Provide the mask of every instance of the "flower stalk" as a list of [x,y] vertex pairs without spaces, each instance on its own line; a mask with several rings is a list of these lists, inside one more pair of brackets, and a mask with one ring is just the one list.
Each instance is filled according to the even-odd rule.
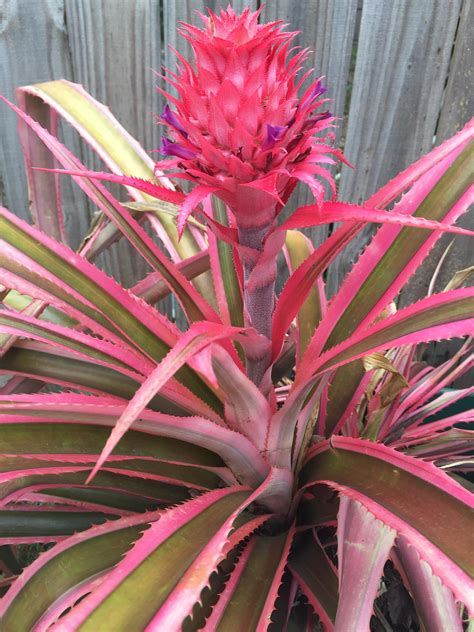
[[243,258],[244,278],[244,307],[246,324],[255,328],[257,332],[269,339],[269,345],[264,354],[254,357],[247,356],[246,369],[247,375],[256,385],[260,385],[264,375],[270,364],[271,358],[271,339],[272,317],[274,308],[275,292],[275,284],[277,269],[275,256],[267,265],[266,274],[267,279],[263,285],[256,286],[251,284],[251,278],[257,264],[258,254],[262,253],[264,248],[264,239],[269,231],[268,225],[257,228],[239,228],[238,232],[240,245],[257,253],[257,257],[248,256]]

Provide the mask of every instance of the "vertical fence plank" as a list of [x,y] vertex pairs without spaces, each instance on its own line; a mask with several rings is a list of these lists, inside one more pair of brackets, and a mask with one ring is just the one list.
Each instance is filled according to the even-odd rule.
[[[262,16],[264,21],[282,20],[289,25],[288,30],[301,31],[293,43],[298,46],[309,47],[312,51],[306,63],[306,67],[315,67],[315,77],[324,75],[329,97],[334,101],[328,106],[335,115],[342,118],[344,111],[352,47],[356,20],[357,0],[321,0],[317,2],[294,2],[290,0],[276,0],[266,4]],[[289,211],[312,202],[312,197],[306,186],[299,185],[291,199]],[[319,227],[306,231],[315,245],[320,243],[327,237],[327,227]],[[338,128],[337,133],[337,143],[341,135]]]
[[[15,102],[15,90],[18,86],[66,77],[72,79],[72,73],[64,13],[64,0],[2,0],[0,6],[0,93]],[[2,131],[2,141],[0,145],[0,196],[4,205],[24,219],[29,219],[27,186],[19,139],[17,133],[17,119],[15,114],[2,103],[0,107],[0,116]],[[89,225],[89,217],[80,196],[66,180],[62,184],[63,204],[68,232],[74,241],[74,235],[82,233]],[[72,149],[77,152],[80,144],[71,140]]]
[[474,77],[473,59],[474,51],[474,2],[470,0],[463,0],[452,60],[437,132],[437,143],[441,142],[459,130],[474,114],[474,93],[473,89]]
[[[98,100],[107,104],[113,113],[124,126],[149,151],[158,146],[158,132],[154,117],[159,111],[159,100],[155,90],[156,80],[152,70],[160,70],[161,45],[159,5],[155,0],[137,0],[133,2],[126,0],[66,0],[66,12],[74,77]],[[128,244],[121,239],[100,262],[127,286],[145,274],[147,268],[145,263],[139,260]],[[86,158],[93,167],[99,167],[99,162],[89,151]],[[113,192],[126,199],[125,190],[116,188]]]
[[[348,158],[356,167],[355,171],[343,170],[341,177],[340,198],[359,203],[414,160],[430,149],[440,109],[443,90],[447,75],[452,46],[460,8],[460,1],[426,0],[419,2],[366,0],[363,5],[360,33],[345,152]],[[372,231],[368,228],[333,266],[329,276],[329,288],[333,293],[349,270]]]
[[[473,57],[474,7],[472,0],[464,0],[457,32],[454,50],[449,71],[449,77],[444,96],[436,137],[436,144],[440,144],[444,140],[451,136],[465,124],[474,115],[474,103],[473,84],[474,74],[472,61]],[[462,236],[445,235],[438,242],[429,258],[403,291],[401,297],[401,303],[408,304],[417,300],[425,295],[437,263],[450,242],[453,242],[448,254],[444,261],[435,285],[435,291],[441,291],[449,281],[457,270],[465,268],[474,263],[472,240],[468,237]],[[472,211],[465,214],[458,223],[466,228],[474,230],[474,215]]]

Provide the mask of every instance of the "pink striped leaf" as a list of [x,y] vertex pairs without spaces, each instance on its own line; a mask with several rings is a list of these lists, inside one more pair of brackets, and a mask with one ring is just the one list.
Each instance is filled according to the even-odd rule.
[[395,540],[396,532],[373,515],[359,502],[341,494],[337,528],[338,546],[339,600],[334,629],[352,632],[369,629],[373,608],[385,564]]
[[454,600],[452,592],[445,586],[440,578],[434,575],[428,563],[420,557],[417,551],[402,534],[397,539],[397,546],[396,557],[399,561],[398,565],[406,579],[410,591],[414,599],[418,615],[423,625],[426,630],[448,630],[452,632],[462,632],[463,627],[458,608]]
[[108,574],[108,569],[98,573],[94,576],[79,583],[56,600],[48,610],[37,621],[31,632],[42,632],[49,629],[54,624],[55,624],[62,614],[68,611],[72,606],[98,586]]
[[[379,520],[406,538],[453,592],[456,599],[462,601],[472,610],[473,605],[472,558],[469,554],[470,548],[470,526],[474,501],[471,493],[441,470],[430,464],[408,456],[382,445],[363,440],[343,437],[334,437],[329,441],[324,441],[309,450],[301,475],[301,484],[305,487],[318,483],[325,483],[352,499],[358,501]],[[443,515],[443,520],[433,520],[433,515]]]
[[[295,316],[299,313],[308,297],[314,290],[317,280],[341,251],[356,234],[357,225],[351,224],[339,229],[301,263],[289,278],[278,299],[273,317],[272,329],[273,355],[274,359],[280,351],[284,336]],[[311,335],[316,327],[314,317],[308,322],[304,316],[308,315],[301,312],[301,322],[299,332],[303,325],[311,328]],[[306,331],[304,341],[304,348],[308,347],[310,331]],[[292,233],[288,233],[290,241]],[[314,330],[311,324],[313,320]]]
[[[351,362],[370,353],[405,344],[409,344],[469,334],[474,330],[474,288],[466,288],[428,297],[396,313],[392,316],[358,332],[339,345],[327,351],[318,357],[306,355],[303,361],[290,394],[282,407],[272,418],[267,443],[267,447],[274,465],[289,467],[288,461],[292,448],[295,429],[301,409],[308,395],[320,381],[322,374]],[[306,433],[306,429],[300,425],[297,433],[303,437]]]
[[[147,180],[154,178],[157,184],[172,190],[172,183],[160,172],[156,171],[154,161],[133,137],[125,130],[107,107],[93,98],[80,85],[64,80],[59,80],[21,87],[16,92],[19,105],[28,114],[36,118],[35,114],[39,114],[39,120],[48,116],[49,111],[60,116],[73,127],[93,150],[115,174],[132,174],[137,177]],[[172,218],[164,214],[149,214],[151,224],[175,261],[192,256],[197,253],[197,245],[192,229],[187,231],[179,242],[176,227]],[[128,187],[129,194],[135,201],[144,201],[150,198],[133,187]],[[108,242],[114,239],[115,226],[108,226],[106,238]],[[37,166],[50,166],[45,163]]]
[[271,620],[291,545],[294,537],[294,526],[287,531],[272,537],[257,535],[252,537],[241,554],[222,593],[204,627],[205,632],[210,632],[217,629],[224,629],[267,630],[271,623]]
[[[58,241],[68,244],[63,214],[60,181],[58,175],[48,174],[40,174],[32,169],[32,165],[53,168],[58,166],[54,158],[38,137],[29,133],[28,127],[23,123],[19,121],[18,132],[25,164],[30,200],[30,210],[35,226]],[[58,127],[58,117],[56,113],[48,110],[36,99],[22,99],[22,109],[28,108],[31,116],[40,122],[53,136],[57,137]]]
[[[141,382],[111,368],[79,359],[73,354],[36,341],[21,340],[0,359],[0,374],[7,375],[22,376],[67,388],[82,389],[100,395],[112,395],[124,399],[131,399]],[[218,423],[221,418],[217,412],[181,384],[172,378],[150,402],[150,409],[174,415],[199,414],[212,419]]]
[[[456,367],[466,362],[466,369],[469,370],[474,364],[474,356],[468,355],[466,359],[462,360],[463,356],[470,351],[472,344],[472,340],[468,339],[455,354],[445,362],[433,369],[428,370],[424,375],[419,374],[410,382],[410,387],[403,395],[397,405],[397,417],[402,416],[405,411],[414,407],[418,408],[435,395],[444,387],[456,379],[453,374],[453,371],[458,370]],[[461,368],[461,372],[455,373],[456,377],[463,373]]]
[[[146,533],[99,587],[63,618],[61,624],[64,631],[76,629],[79,624],[86,629],[95,629],[106,621],[108,625],[134,625],[146,630],[165,629],[178,629],[200,599],[203,589],[208,585],[210,576],[236,543],[229,543],[229,536],[237,520],[251,503],[258,500],[273,483],[273,472],[252,495],[245,487],[236,487],[210,492],[179,507],[167,511],[158,522],[154,523]],[[130,586],[138,586],[133,604],[120,596],[125,591],[129,594]],[[284,561],[280,566],[283,572]]]
[[[322,349],[324,344],[330,346],[357,329],[372,323],[383,308],[393,299],[424,259],[436,242],[436,235],[432,235],[428,240],[420,239],[421,233],[412,234],[410,229],[404,229],[400,232],[390,227],[383,227],[376,235],[348,276],[334,300],[335,307],[331,306],[332,313],[338,309],[343,321],[340,326],[339,321],[333,331],[320,331],[321,339],[314,341],[313,350]],[[442,205],[431,192],[424,200],[426,187],[421,180],[399,204],[406,203],[407,210],[411,208],[411,198],[416,197],[415,207],[427,214],[427,204],[435,197],[431,203],[439,212]],[[465,192],[461,192],[458,200],[454,199],[452,206],[445,209],[445,219],[455,219],[468,209],[474,200],[474,186],[470,186]],[[354,323],[350,326],[346,323],[351,317]],[[446,164],[441,164],[438,168],[446,169]],[[359,297],[363,294],[365,302]]]
[[[52,82],[17,89],[16,93],[20,109],[36,123],[40,124],[57,137],[55,126],[48,125],[49,120],[56,124],[59,116],[65,118],[93,148],[116,173],[129,173],[149,179],[153,177],[153,162],[140,146],[127,133],[114,118],[108,109],[96,102],[79,86],[63,81]],[[61,204],[61,179],[59,175],[38,170],[38,168],[50,169],[60,165],[32,128],[20,118],[18,128],[24,149],[28,179],[35,189],[42,192],[45,199]],[[179,244],[175,225],[170,217],[166,217],[161,221],[157,213],[149,213],[150,222],[174,260],[177,261],[196,252],[196,244],[191,233]],[[98,223],[92,223],[84,245],[83,254],[91,260],[120,238],[121,234],[116,226],[105,222],[101,219]],[[129,192],[133,199],[143,202],[147,196],[130,187]],[[65,100],[64,107],[54,107],[58,104],[47,94],[48,88],[57,95],[60,101]],[[76,108],[85,107],[88,111],[88,116],[82,117],[82,112]],[[163,183],[170,188],[171,184],[167,178],[162,178]],[[62,222],[62,211],[60,207],[58,221]],[[55,233],[45,231],[53,237],[58,237]],[[85,124],[87,130],[79,123],[78,118]],[[33,154],[28,150],[31,145],[34,150]],[[44,92],[40,86],[47,88]],[[42,201],[41,208],[46,205]]]
[[[122,327],[130,335],[133,321],[142,320],[157,338],[163,337],[173,345],[179,335],[157,312],[128,293],[109,277],[81,257],[14,216],[5,209],[0,208],[0,223],[2,239],[24,256],[18,258],[19,265],[29,266],[35,274],[32,281],[41,288],[40,278],[47,271],[55,281],[62,297],[71,295],[69,301],[73,306],[78,304],[78,311],[83,311],[94,322],[119,335],[118,330],[122,319],[127,319],[127,324],[123,322]],[[152,336],[148,336],[146,343],[153,346]],[[8,271],[8,261],[2,260],[2,264]],[[55,290],[47,284],[46,289],[51,292]],[[34,262],[30,257],[34,254]],[[28,270],[22,270],[26,275]],[[113,318],[111,308],[113,306]]]
[[474,232],[463,228],[444,223],[392,211],[379,210],[365,206],[360,206],[343,202],[324,202],[322,206],[316,205],[310,205],[301,207],[296,211],[280,226],[279,230],[297,229],[339,222],[352,222],[357,221],[387,224],[392,224],[430,230],[473,236]]
[[[79,396],[72,394],[55,395],[11,396],[0,401],[0,424],[4,433],[4,442],[0,439],[0,452],[43,454],[48,454],[48,440],[53,445],[61,446],[62,453],[99,454],[108,430],[124,412],[127,404],[106,398]],[[227,465],[239,480],[263,480],[268,472],[268,466],[252,442],[241,434],[201,417],[176,417],[144,409],[131,429],[117,445],[113,453],[123,455],[138,454],[176,462],[212,467]],[[63,439],[61,432],[68,436]],[[25,431],[28,427],[30,435]],[[21,424],[26,424],[23,430]]]
[[[45,308],[45,304],[39,300],[30,300],[29,304],[21,310],[22,316],[32,316],[34,317],[41,316]],[[0,335],[0,356],[4,355],[15,343],[18,338],[15,334],[5,333]],[[5,306],[5,301],[0,299],[0,303],[3,303]]]
[[81,296],[76,290],[67,288],[53,273],[33,261],[25,254],[2,240],[0,254],[0,278],[3,283],[17,294],[29,296],[46,304],[53,305],[56,312],[73,326],[89,329],[103,338],[113,342],[123,342],[124,338],[117,329],[111,326],[102,315],[86,298]]
[[452,415],[439,420],[430,422],[429,426],[424,425],[420,427],[404,430],[402,441],[406,440],[409,441],[412,439],[421,439],[428,434],[430,437],[435,436],[433,433],[451,428],[456,424],[463,423],[474,422],[474,410],[469,410]]
[[367,200],[367,205],[373,208],[381,208],[385,207],[394,200],[422,176],[438,163],[446,157],[450,155],[459,148],[464,148],[474,137],[474,119],[471,119],[458,133],[448,139],[415,162],[382,187]]
[[152,510],[156,510],[158,507],[165,506],[173,500],[166,501],[168,494],[164,493],[162,500],[155,492],[153,497],[133,493],[113,486],[93,487],[78,484],[66,485],[59,483],[43,483],[25,487],[18,496],[19,500],[15,498],[11,499],[14,507],[27,502],[42,502],[57,503],[59,499],[68,504],[73,503],[78,503],[87,509],[90,507],[94,510],[100,509],[108,514],[114,514],[127,516]]
[[289,569],[314,611],[319,617],[325,628],[328,632],[333,632],[338,603],[338,581],[337,570],[329,559],[313,529],[302,534],[295,542],[289,561]]
[[63,495],[57,495],[56,497],[52,491],[46,489],[45,493],[41,492],[32,492],[23,494],[21,504],[13,504],[10,509],[18,509],[22,506],[29,510],[42,511],[47,505],[53,510],[66,510],[70,512],[77,511],[103,513],[120,517],[127,517],[135,514],[137,510],[135,506],[127,509],[123,507],[114,507],[112,502],[104,503],[89,500],[67,497]]
[[[124,456],[110,456],[105,465],[106,471],[127,476],[139,478],[145,480],[153,480],[169,484],[193,488],[203,491],[217,487],[222,481],[217,472],[217,468],[203,468],[188,464],[159,461],[150,457],[136,457],[132,455]],[[98,455],[68,454],[63,454],[56,456],[62,463],[85,464],[92,465]],[[48,460],[46,455],[40,455],[40,459]]]
[[[109,418],[85,411],[64,413],[64,418],[57,413],[57,403],[51,411],[41,413],[41,402],[36,408],[24,410],[20,403],[13,402],[11,407],[2,405],[0,421],[2,430],[0,441],[1,454],[24,455],[61,458],[62,455],[98,455],[117,414],[113,407]],[[161,415],[150,415],[150,421],[139,424],[139,429],[130,430],[116,448],[115,455],[126,457],[138,455],[142,458],[150,457],[171,463],[191,465],[206,469],[220,468],[224,466],[224,462],[217,451],[222,452],[229,461],[238,463],[238,451],[242,449],[241,461],[250,460],[255,456],[255,452],[244,438],[239,441],[239,435],[209,422],[198,418],[185,418],[188,422],[183,431],[172,429],[173,422],[177,426],[177,418]],[[215,438],[209,449],[200,444],[205,444],[206,432],[215,431]],[[224,440],[233,441],[226,449]],[[196,443],[190,443],[195,437]],[[252,468],[258,468],[257,462]]]
[[[135,496],[162,501],[177,502],[188,497],[187,490],[207,491],[222,484],[222,480],[215,472],[193,466],[153,460],[149,458],[139,459],[131,457],[110,457],[96,482],[96,487],[120,490]],[[42,454],[36,457],[29,455],[19,457],[7,456],[0,457],[0,496],[4,499],[0,503],[4,510],[10,506],[6,503],[17,501],[23,502],[24,489],[35,487],[39,489],[52,485],[56,487],[83,486],[84,476],[74,476],[79,472],[86,473],[96,459],[96,455],[61,454],[54,457]],[[6,536],[2,531],[0,539]]]
[[[48,107],[61,116],[85,139],[88,144],[114,172],[130,171],[144,177],[152,175],[154,171],[154,162],[146,151],[140,145],[123,127],[107,107],[92,97],[81,85],[65,80],[58,80],[20,87],[16,93],[21,105],[27,109],[31,107],[31,103],[37,101]],[[170,181],[162,174],[158,174],[163,187],[172,188]],[[35,110],[40,109],[40,105],[35,103]]]
[[[171,204],[181,204],[185,199],[185,194],[155,184],[150,180],[146,180],[132,176],[121,175],[105,172],[99,172],[87,169],[76,160],[76,168],[71,164],[72,169],[60,169],[46,170],[49,172],[72,176],[76,178],[87,178],[93,180],[105,181],[132,187],[155,198]],[[37,128],[32,121],[32,127],[36,130]],[[47,171],[42,168],[41,171]]]
[[408,454],[426,460],[435,461],[442,458],[457,455],[460,457],[465,452],[467,457],[472,450],[474,439],[474,431],[464,430],[454,428],[437,434],[428,441],[424,442],[418,440],[415,445],[410,444],[403,450]]
[[[54,156],[63,166],[68,168],[68,172],[91,200],[119,229],[144,258],[150,266],[161,274],[163,279],[174,293],[191,320],[217,320],[216,314],[197,291],[172,264],[139,224],[101,183],[92,181],[85,178],[90,173],[70,151],[45,129],[20,109],[10,103],[9,104],[26,125],[28,125],[45,144]],[[178,197],[183,195],[163,187],[151,185],[164,195]],[[113,175],[112,178],[119,179],[127,177]],[[172,199],[167,201],[177,201]]]
[[[150,483],[135,480],[104,471],[99,478],[100,482],[93,486],[85,485],[82,473],[62,474],[54,478],[52,474],[48,476],[32,478],[30,485],[25,478],[25,486],[19,488],[3,499],[4,505],[24,502],[24,498],[37,493],[47,496],[49,492],[55,497],[60,497],[91,501],[97,501],[110,507],[109,513],[114,513],[115,507],[128,510],[129,515],[168,506],[185,501],[192,495],[181,486],[154,482]],[[193,492],[200,493],[200,489]]]
[[410,344],[432,340],[440,336],[450,337],[470,334],[474,329],[474,288],[463,288],[428,297],[363,330],[359,329],[355,334],[337,346],[330,349],[317,358],[308,358],[297,377],[298,382],[305,379],[309,374],[328,370],[361,357],[369,352],[402,344]]
[[[45,489],[49,486],[60,487],[69,487],[84,486],[87,473],[90,471],[91,464],[83,463],[78,464],[49,460],[7,457],[1,457],[2,466],[9,469],[0,474],[0,506],[3,507],[21,497],[26,489],[30,490],[34,488],[38,490]],[[183,501],[189,497],[187,487],[177,481],[168,482],[143,476],[134,477],[131,471],[114,472],[113,469],[104,468],[94,481],[94,487],[105,489],[117,490],[161,503],[175,503]]]
[[31,630],[45,613],[58,602],[62,601],[63,595],[77,586],[100,573],[107,571],[116,564],[148,525],[161,517],[161,512],[153,512],[114,520],[69,537],[44,553],[25,569],[12,588],[0,603],[0,615],[3,625],[8,628],[21,626],[25,629]]
[[29,317],[23,314],[17,314],[3,309],[0,313],[0,332],[17,336],[22,336],[50,343],[55,346],[71,350],[88,359],[92,358],[97,362],[106,366],[111,366],[117,370],[123,370],[137,380],[137,373],[146,373],[152,368],[153,364],[132,350],[93,337],[74,330],[42,321],[37,318]]
[[[385,225],[378,232],[352,269],[332,302],[323,325],[319,327],[309,347],[311,356],[319,355],[324,348],[328,348],[342,341],[358,329],[362,329],[373,322],[407,282],[429,253],[442,233],[418,230],[408,226],[404,227]],[[458,147],[418,180],[411,189],[394,207],[394,211],[410,216],[448,223],[453,223],[472,203],[474,192],[472,181],[474,174],[471,157],[474,151],[474,142],[464,148]],[[330,390],[327,424],[329,430],[334,427],[346,408],[361,379],[362,369],[354,365],[335,373]]]
[[[188,359],[201,351],[210,344],[224,339],[237,338],[243,341],[251,332],[251,330],[229,327],[212,323],[196,323],[187,331],[159,365],[150,374],[129,403],[116,424],[88,480],[91,480],[111,452],[117,443],[146,407],[151,399],[158,393],[161,388],[184,364]],[[250,337],[250,341],[259,336],[256,334]]]
[[402,413],[392,425],[390,436],[393,437],[401,434],[401,430],[408,428],[415,428],[421,425],[426,419],[432,415],[439,413],[452,404],[474,393],[474,387],[469,389],[452,389],[442,392],[426,403],[418,408],[414,408],[406,414]]
[[[224,556],[226,542],[235,520],[253,498],[245,487],[235,487],[211,492],[167,512],[147,530],[130,551],[93,593],[84,599],[61,620],[61,629],[65,632],[81,627],[92,630],[106,625],[110,627],[124,626],[150,630],[157,629],[179,629],[182,622],[200,597],[200,592],[207,584],[209,576]],[[125,591],[130,595],[130,587],[137,585],[133,602],[119,596]]]
[[[24,275],[35,274],[33,282],[41,287],[45,269],[51,274],[55,281],[48,284],[47,290],[57,294],[65,304],[72,304],[81,312],[85,312],[89,319],[100,324],[102,329],[112,332],[115,336],[130,342],[144,354],[156,361],[160,361],[176,341],[179,335],[177,330],[169,321],[150,306],[122,288],[118,284],[81,257],[39,232],[0,207],[0,225],[2,238],[14,247],[24,251],[28,256],[34,253],[35,261],[29,259],[31,269],[23,267],[16,271]],[[220,408],[217,398],[195,373],[188,367],[183,367],[177,378],[190,383],[191,388],[200,392],[202,398]],[[9,263],[15,266],[15,261],[10,260],[4,261],[0,254],[0,263],[8,269]]]
[[[453,152],[465,146],[474,135],[474,125],[472,120],[462,131],[425,156],[383,187],[366,202],[366,206],[372,209],[383,207],[387,205],[421,176],[445,158],[451,156]],[[291,278],[287,284],[288,301],[284,301],[282,294],[276,309],[274,319],[274,329],[278,335],[272,337],[278,341],[282,338],[281,329],[287,330],[296,312],[289,305],[295,301],[298,306],[302,303],[300,296],[304,296],[309,291],[298,276],[304,273],[310,275],[309,270],[304,272],[302,268],[298,274]],[[363,227],[363,223],[355,223],[351,226],[347,224],[342,228],[346,230],[349,238],[353,238]],[[455,221],[458,215],[452,214],[449,219]],[[279,323],[283,318],[282,313],[286,316],[286,321]],[[307,259],[306,265],[309,269],[311,265]],[[320,257],[315,253],[314,257],[317,261]],[[287,316],[285,309],[292,310]],[[336,235],[342,230],[340,229],[334,234]],[[352,220],[358,220],[356,215]],[[326,325],[330,325],[329,319]],[[437,235],[432,236],[437,239]],[[311,282],[311,277],[307,280]],[[275,343],[275,348],[279,345]]]
[[[453,355],[454,362],[448,361],[443,364],[432,371],[432,375],[425,380],[425,384],[426,388],[416,394],[415,398],[416,402],[416,407],[419,407],[433,397],[440,391],[446,387],[450,386],[453,382],[467,373],[474,367],[474,354],[472,354],[472,339],[468,338],[465,344],[461,347],[460,352]],[[405,400],[409,398],[404,398],[404,403],[408,404],[407,408],[412,409],[413,403]],[[467,354],[464,359],[463,354]],[[436,370],[441,368],[441,372]]]

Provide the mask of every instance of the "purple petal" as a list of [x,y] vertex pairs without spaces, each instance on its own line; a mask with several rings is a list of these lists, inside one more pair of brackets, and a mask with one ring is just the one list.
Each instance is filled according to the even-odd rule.
[[327,92],[327,88],[325,87],[318,81],[310,93],[306,98],[301,105],[302,109],[313,103],[316,99],[322,95]]
[[326,112],[319,113],[312,117],[307,119],[303,127],[303,131],[305,131],[309,129],[319,122],[327,119],[332,117],[333,116],[331,112],[329,111],[324,111]]
[[181,123],[176,115],[176,113],[172,111],[168,104],[165,104],[161,117],[162,121],[163,120],[175,129],[180,132],[187,138],[188,135]]
[[196,153],[184,147],[178,143],[172,142],[168,138],[164,137],[160,148],[160,153],[167,156],[176,156],[185,159],[192,159],[196,157]]
[[313,117],[314,122],[318,122],[332,117],[333,116],[331,112],[330,111],[326,111],[315,115],[315,117]]
[[275,143],[281,139],[288,128],[288,126],[280,126],[267,124],[266,138],[264,139],[262,147],[266,150],[272,148],[275,144]]

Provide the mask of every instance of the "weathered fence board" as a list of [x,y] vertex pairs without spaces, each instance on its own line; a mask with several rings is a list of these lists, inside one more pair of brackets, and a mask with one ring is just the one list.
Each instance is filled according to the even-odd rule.
[[[0,93],[10,99],[15,101],[15,88],[22,85],[66,77],[72,79],[72,67],[70,58],[63,0],[1,0],[0,5]],[[0,156],[0,192],[3,188],[3,203],[21,217],[29,219],[26,179],[19,140],[16,132],[17,124],[16,115],[3,104],[0,108],[1,133]],[[65,180],[63,184],[64,207],[68,209],[67,218],[68,232],[80,234],[85,231],[89,223],[89,214],[82,197],[73,187],[72,183]],[[79,152],[79,144],[73,141],[69,132],[68,139],[74,152]]]
[[457,30],[454,50],[449,73],[447,85],[437,131],[437,143],[447,138],[460,128],[472,117],[474,110],[474,92],[473,88],[474,80],[474,2],[470,0],[464,0]]
[[[350,106],[345,153],[356,169],[342,169],[339,191],[341,199],[360,203],[391,178],[431,148],[441,104],[461,2],[457,0],[447,3],[442,0],[418,2],[371,0],[363,4],[354,81]],[[345,276],[374,229],[368,227],[345,251],[332,268],[329,278],[329,291],[334,291]]]
[[[473,88],[474,76],[473,62],[474,2],[466,0],[463,5],[456,37],[455,47],[449,71],[449,75],[436,133],[436,145],[440,143],[462,127],[474,114],[474,92]],[[474,249],[472,239],[464,236],[459,236],[455,239],[451,236],[445,235],[440,240],[421,269],[415,275],[412,281],[403,291],[401,297],[402,304],[409,304],[425,295],[438,261],[447,247],[452,242],[449,252],[444,260],[435,284],[435,291],[441,291],[457,271],[474,264]],[[459,225],[474,230],[474,214],[471,210],[460,219]]]

